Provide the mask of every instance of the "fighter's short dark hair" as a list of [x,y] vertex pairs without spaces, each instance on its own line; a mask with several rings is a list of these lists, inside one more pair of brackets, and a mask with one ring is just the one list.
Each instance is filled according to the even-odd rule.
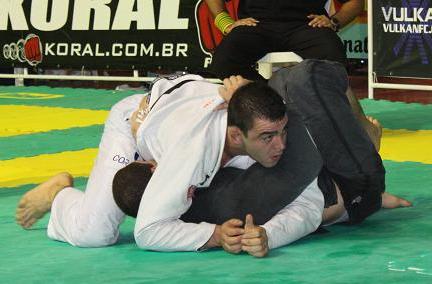
[[265,119],[273,122],[276,121],[282,120],[286,113],[286,108],[282,98],[278,95],[276,91],[263,82],[252,82],[241,87],[235,91],[228,105],[228,126],[236,126],[240,128],[245,135],[253,127],[254,119]]
[[119,208],[127,215],[136,218],[142,196],[149,181],[152,175],[150,167],[148,164],[134,162],[119,170],[114,177],[112,188],[114,200]]

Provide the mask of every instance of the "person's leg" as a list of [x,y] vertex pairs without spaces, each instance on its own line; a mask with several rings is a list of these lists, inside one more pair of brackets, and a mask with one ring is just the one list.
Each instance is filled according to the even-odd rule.
[[119,233],[118,228],[123,219],[124,215],[114,202],[112,194],[112,181],[116,172],[134,159],[136,151],[136,146],[130,130],[130,126],[127,120],[140,102],[142,95],[136,95],[128,98],[115,105],[110,112],[99,147],[99,151],[87,184],[85,192],[71,187],[62,188],[58,184],[43,186],[44,190],[35,189],[28,193],[34,196],[53,193],[57,193],[52,203],[50,220],[48,226],[48,235],[51,239],[67,242],[75,246],[88,247],[96,247],[109,245],[115,243]]
[[69,173],[63,172],[65,173],[60,173],[52,177],[47,181],[39,185],[35,188],[27,193],[20,199],[16,212],[16,220],[19,225],[26,229],[29,228],[46,214],[50,210],[55,197],[60,191],[67,187],[73,187],[73,177]]
[[382,127],[380,123],[375,119],[371,117],[366,116],[358,100],[350,87],[347,88],[346,95],[354,114],[361,124],[364,129],[367,133],[374,145],[377,151],[381,150],[380,149],[380,145],[382,133]]
[[365,218],[381,208],[381,194],[385,188],[385,172],[381,159],[369,137],[355,117],[345,94],[348,83],[348,78],[343,66],[334,62],[314,60],[306,60],[292,68],[279,71],[270,81],[271,86],[275,87],[287,102],[287,107],[301,115],[323,158],[325,166],[340,189],[345,202],[345,206],[350,216],[350,222],[360,222]]
[[[382,126],[378,120],[370,116],[365,116],[363,113],[361,117],[357,116],[360,121],[363,128],[366,132],[374,145],[378,153],[381,145],[382,131]],[[402,207],[407,207],[412,206],[411,202],[407,200],[387,192],[382,193],[382,202],[381,207],[387,209],[392,209]],[[348,89],[347,94],[348,98],[351,104],[350,94],[349,96],[350,89]],[[355,99],[357,103],[359,102]],[[357,114],[354,112],[355,116]]]
[[347,60],[345,49],[341,40],[337,34],[332,30],[328,28],[314,28],[307,25],[296,25],[298,26],[287,25],[283,33],[280,34],[281,38],[280,47],[281,45],[281,51],[293,51],[304,59],[318,59],[338,62],[346,66]]
[[217,48],[213,56],[212,62],[210,69],[218,78],[223,79],[233,75],[240,75],[250,80],[262,80],[262,78],[255,69],[255,65],[258,60],[270,51],[269,42],[269,35],[259,27],[241,26],[237,27],[225,37]]
[[[289,33],[284,43],[287,47],[286,48],[295,52],[305,59],[322,59],[340,62],[345,65],[347,64],[347,60],[344,47],[341,40],[333,30],[326,28],[314,28],[307,26],[302,26]],[[380,144],[379,144],[381,128],[366,117],[362,108],[351,88],[347,88],[346,95],[353,111],[355,115],[374,143],[375,147],[379,151]]]
[[[363,118],[359,118],[364,129],[368,135],[374,145],[378,153],[380,148],[381,143],[382,133],[382,126],[378,120],[370,116],[366,116],[365,117],[363,113]],[[407,207],[412,206],[411,202],[407,200],[387,192],[382,193],[382,202],[381,207],[387,209],[392,209],[402,207]]]

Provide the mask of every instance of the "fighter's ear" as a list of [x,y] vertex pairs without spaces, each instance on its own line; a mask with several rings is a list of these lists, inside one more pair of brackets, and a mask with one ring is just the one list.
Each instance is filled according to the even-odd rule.
[[151,159],[151,160],[142,161],[141,163],[148,165],[151,172],[152,173],[154,173],[157,167],[157,162],[155,160]]
[[244,136],[242,131],[239,127],[235,126],[229,126],[228,129],[227,134],[229,137],[229,141],[236,145],[243,145]]

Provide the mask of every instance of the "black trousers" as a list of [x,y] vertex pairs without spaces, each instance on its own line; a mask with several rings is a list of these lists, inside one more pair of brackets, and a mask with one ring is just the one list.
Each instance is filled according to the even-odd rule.
[[234,75],[241,75],[246,78],[252,80],[260,80],[262,78],[255,69],[256,62],[267,53],[289,51],[294,52],[305,59],[324,59],[339,62],[346,66],[346,56],[344,47],[341,40],[335,32],[328,28],[312,28],[305,23],[261,22],[256,27],[240,26],[235,28],[227,35],[216,49],[210,71],[221,79]]
[[345,68],[340,63],[318,60],[305,60],[294,67],[281,69],[272,76],[269,83],[285,100],[289,112],[298,114],[313,138],[324,162],[324,166],[329,172],[331,177],[339,186],[351,223],[358,223],[381,208],[381,196],[385,189],[385,170],[380,156],[377,152],[370,138],[353,113],[345,93],[348,85],[348,80]]

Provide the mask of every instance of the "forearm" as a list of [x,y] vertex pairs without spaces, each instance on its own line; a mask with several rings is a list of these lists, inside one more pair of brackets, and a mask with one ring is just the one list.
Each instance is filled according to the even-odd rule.
[[364,4],[365,4],[364,0],[350,0],[343,4],[339,11],[338,11],[331,17],[335,17],[339,22],[341,27],[343,27],[347,25],[357,17],[364,9]]
[[[291,210],[288,220],[286,215],[282,213],[277,215],[270,221],[262,226],[266,231],[268,238],[268,245],[269,249],[273,249],[287,245],[315,231],[319,226],[321,222],[321,217],[319,212],[317,210],[317,214],[305,214],[306,208],[302,210]],[[274,224],[267,224],[270,222]]]
[[205,0],[205,1],[208,6],[211,13],[213,17],[216,17],[217,15],[225,10],[225,5],[223,0]]
[[[202,166],[203,154],[201,149],[196,149],[195,145],[199,145],[198,141],[200,134],[195,137],[187,140],[188,146],[179,142],[175,145],[166,147],[164,152],[164,156],[159,160],[159,164],[148,184],[142,197],[137,215],[134,234],[137,245],[143,249],[161,251],[192,251],[197,250],[203,246],[210,238],[215,229],[215,225],[203,222],[198,224],[194,223],[185,223],[178,218],[187,211],[191,204],[192,200],[188,194],[188,189],[191,185],[197,183],[194,176]],[[168,142],[176,138],[164,136]],[[186,141],[186,139],[178,139],[182,141]],[[183,151],[178,151],[179,147]]]
[[322,214],[324,206],[324,199],[319,189],[315,180],[299,197],[286,207],[280,211],[270,220],[262,226],[266,230],[268,238],[268,246],[271,249],[286,245],[299,239],[316,230],[320,224],[322,219]]
[[212,236],[216,232],[215,225],[207,223],[202,223],[198,224],[192,223],[185,223],[179,220],[173,220],[171,221],[166,221],[142,227],[138,223],[135,229],[135,239],[138,247],[148,250],[163,251],[196,251],[202,248],[209,248],[217,246],[217,238]]
[[210,238],[201,248],[203,250],[221,246],[221,227],[220,225],[216,225],[214,230],[213,233]]

